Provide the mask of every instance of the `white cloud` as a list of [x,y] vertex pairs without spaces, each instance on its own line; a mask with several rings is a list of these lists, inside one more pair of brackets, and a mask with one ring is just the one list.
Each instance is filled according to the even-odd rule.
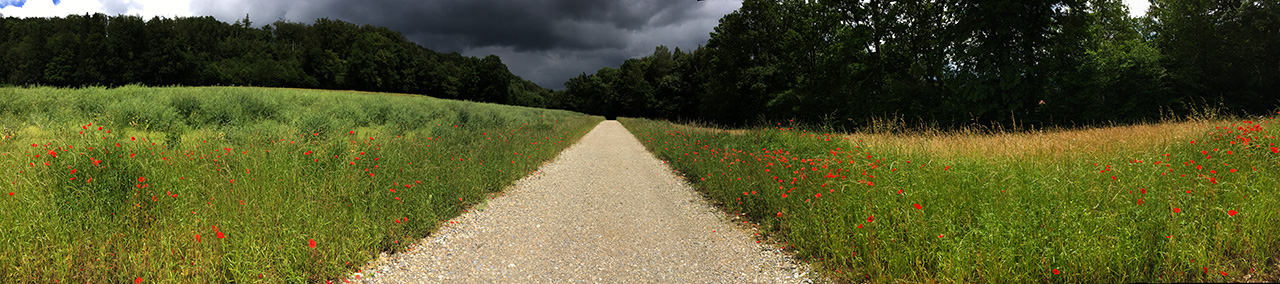
[[1149,0],[1124,0],[1124,2],[1129,8],[1130,15],[1134,17],[1140,17],[1144,16],[1149,8],[1150,4]]
[[103,4],[96,0],[64,0],[58,5],[54,5],[52,0],[29,0],[21,7],[17,7],[11,6],[0,8],[0,13],[7,17],[60,17],[72,14],[79,14],[101,12]]
[[59,4],[55,5],[52,0],[28,0],[23,7],[8,7],[0,8],[0,15],[16,17],[64,17],[71,14],[102,13],[110,15],[122,14],[137,15],[147,18],[158,16],[174,17],[179,16],[191,16],[190,0],[62,0]]
[[190,0],[134,0],[130,1],[126,0],[116,0],[114,1],[131,2],[136,5],[130,6],[128,10],[125,14],[134,15],[139,15],[146,19],[156,16],[164,16],[168,17],[183,16],[193,16],[190,7]]

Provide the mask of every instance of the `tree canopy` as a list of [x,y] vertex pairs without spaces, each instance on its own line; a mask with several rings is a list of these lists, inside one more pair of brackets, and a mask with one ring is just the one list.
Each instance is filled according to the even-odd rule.
[[740,126],[763,120],[797,119],[804,122],[857,127],[878,119],[904,119],[945,128],[970,125],[1084,125],[1144,121],[1211,107],[1236,114],[1266,113],[1280,104],[1280,4],[1273,1],[1204,0],[1154,0],[1146,17],[1131,17],[1121,0],[983,0],[865,1],[745,0],[740,9],[721,18],[706,45],[689,51],[657,45],[652,54],[568,79],[564,90],[554,92],[512,74],[498,56],[470,57],[423,48],[391,29],[321,18],[310,24],[281,21],[257,27],[247,19],[227,24],[211,17],[141,18],[135,16],[73,15],[61,18],[0,18],[0,84],[69,86],[142,84],[153,85],[238,85],[363,90],[421,94],[444,98],[566,109],[601,115],[697,120]]
[[1280,3],[1261,1],[1155,0],[1148,16],[1132,18],[1120,0],[850,1],[746,0],[740,9],[722,18],[706,46],[687,53],[658,46],[653,55],[625,61],[620,68],[605,68],[594,74],[584,74],[567,81],[565,95],[575,101],[595,101],[587,105],[561,104],[565,108],[594,113],[674,119],[697,119],[735,125],[753,123],[757,120],[799,119],[810,122],[849,126],[864,126],[870,119],[901,118],[944,127],[971,125],[1080,125],[1148,120],[1210,106],[1237,113],[1263,113],[1280,105]]
[[543,107],[551,91],[511,74],[498,56],[468,57],[453,53],[438,53],[407,40],[402,34],[384,27],[357,24],[322,18],[311,24],[280,21],[256,28],[247,18],[231,23],[221,22],[212,17],[142,18],[136,16],[94,14],[49,18],[0,18],[0,85],[117,86],[128,84],[164,85],[231,85],[342,89],[423,94],[443,98],[500,103],[510,103]]

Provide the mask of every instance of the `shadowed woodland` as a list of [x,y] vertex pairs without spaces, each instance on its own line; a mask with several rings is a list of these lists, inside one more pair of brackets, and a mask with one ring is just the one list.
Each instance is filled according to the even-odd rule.
[[691,51],[658,46],[651,55],[569,79],[558,92],[511,74],[498,56],[472,57],[429,50],[386,28],[320,18],[312,24],[281,21],[257,27],[247,19],[228,24],[210,17],[140,18],[135,16],[73,15],[62,18],[0,18],[0,82],[13,85],[85,86],[156,85],[238,85],[338,89],[412,93],[444,98],[571,110],[600,115],[692,120],[728,125],[742,125],[786,119],[838,127],[861,127],[876,119],[943,128],[977,125],[1074,126],[1147,121],[1205,109],[1234,114],[1260,114],[1280,103],[1275,93],[1280,84],[1280,3],[1260,1],[1155,0],[1145,17],[1131,17],[1120,0],[986,1],[747,1],[739,10],[723,17],[705,45]]

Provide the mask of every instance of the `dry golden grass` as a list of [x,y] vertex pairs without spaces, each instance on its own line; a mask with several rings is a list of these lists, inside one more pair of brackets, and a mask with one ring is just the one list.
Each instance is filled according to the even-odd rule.
[[897,151],[907,155],[924,155],[940,158],[972,157],[977,158],[1034,158],[1059,159],[1078,157],[1083,154],[1098,155],[1111,155],[1160,148],[1173,142],[1189,139],[1200,135],[1207,129],[1222,121],[1195,120],[1189,121],[1107,127],[1078,130],[1058,130],[1010,133],[984,134],[961,133],[885,134],[855,133],[845,135],[851,140],[874,149]]
[[733,128],[735,129],[727,129],[719,128],[715,126],[707,125],[697,122],[688,122],[684,123],[673,123],[672,126],[681,131],[711,132],[714,133],[727,133],[733,135],[742,135],[748,133],[748,129]]
[[[882,151],[892,151],[907,155],[922,155],[943,159],[957,158],[1014,159],[1033,158],[1054,160],[1078,157],[1084,154],[1097,155],[1114,155],[1162,148],[1175,142],[1198,136],[1214,125],[1229,123],[1223,120],[1196,119],[1187,121],[1154,123],[1081,129],[985,133],[972,130],[964,130],[952,132],[929,130],[906,134],[900,133],[879,133],[859,132],[842,135],[850,141],[856,141],[861,145]],[[727,133],[733,135],[742,135],[749,132],[745,129],[725,129],[693,123],[671,124],[680,131]]]

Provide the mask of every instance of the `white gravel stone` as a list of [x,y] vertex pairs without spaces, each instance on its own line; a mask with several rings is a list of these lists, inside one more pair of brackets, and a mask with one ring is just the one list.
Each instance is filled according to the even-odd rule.
[[781,250],[756,243],[750,232],[739,228],[675,175],[671,169],[646,151],[636,138],[616,121],[604,121],[553,161],[531,175],[520,180],[502,196],[455,218],[456,224],[445,223],[439,230],[401,253],[382,256],[363,271],[364,277],[350,281],[367,283],[809,283],[807,266],[798,264]]

